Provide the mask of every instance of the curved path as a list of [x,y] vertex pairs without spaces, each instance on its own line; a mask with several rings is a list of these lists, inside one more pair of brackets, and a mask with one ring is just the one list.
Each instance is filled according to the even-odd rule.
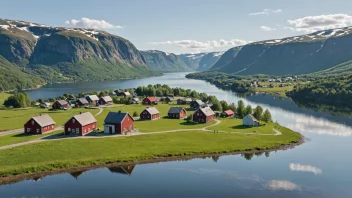
[[[183,129],[164,131],[150,132],[146,133],[140,132],[131,133],[126,135],[110,135],[88,136],[77,136],[73,137],[61,136],[53,135],[55,136],[50,135],[33,140],[4,146],[0,146],[0,150],[26,145],[36,143],[50,141],[54,141],[68,139],[87,139],[108,138],[116,138],[129,136],[148,135],[179,132],[192,131],[202,131],[214,133],[214,130],[208,130],[207,128],[215,126],[220,124],[222,120],[215,120],[216,122],[215,124],[207,126],[202,128],[192,129]],[[251,133],[239,132],[235,132],[217,131],[217,133],[241,134],[249,135],[264,136],[278,136],[283,134],[279,131],[273,128],[275,132],[275,134],[263,134]],[[100,114],[102,112],[102,108],[98,113]]]

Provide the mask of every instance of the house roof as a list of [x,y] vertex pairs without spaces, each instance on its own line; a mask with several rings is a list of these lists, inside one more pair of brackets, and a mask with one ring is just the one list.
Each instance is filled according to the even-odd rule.
[[177,113],[177,114],[181,112],[183,112],[181,111],[185,109],[181,107],[171,107],[168,112],[170,114],[171,113],[172,114]]
[[127,96],[132,95],[128,92],[123,92],[123,94]]
[[185,101],[190,102],[192,101],[192,98],[188,98],[184,99]]
[[100,97],[106,102],[112,102],[113,101],[111,97],[109,96],[102,96],[104,97]]
[[36,122],[42,127],[48,126],[56,123],[54,121],[49,115],[45,114],[47,115],[43,115],[34,117],[31,118]]
[[147,97],[147,99],[148,99],[152,102],[156,102],[156,100],[157,102],[156,97],[152,96],[154,97]]
[[138,98],[132,98],[132,100],[137,101],[137,102],[141,100]]
[[89,102],[84,98],[80,98],[76,101],[78,101],[82,104],[88,104]]
[[61,105],[67,105],[69,103],[65,100],[59,100],[55,101],[57,102]]
[[234,112],[231,110],[227,110],[223,112],[226,114],[229,115],[234,115]]
[[252,121],[256,122],[260,122],[251,114],[249,114],[245,117],[249,116],[252,120]]
[[147,107],[145,110],[149,112],[151,115],[158,114],[159,114],[159,111],[154,107]]
[[122,112],[109,112],[107,116],[104,121],[105,123],[118,124],[122,122],[125,118],[125,117],[129,115],[128,113]]
[[90,100],[95,101],[99,100],[98,96],[94,95],[90,95],[88,96],[87,96]]
[[205,107],[203,108],[199,108],[199,110],[203,112],[206,116],[210,116],[215,115],[214,111],[209,107]]
[[205,103],[203,101],[199,100],[195,100],[195,102],[199,105],[203,105]]
[[97,122],[97,121],[93,115],[89,112],[84,112],[86,113],[82,113],[74,116],[73,118],[79,122],[82,126],[85,126],[92,123]]

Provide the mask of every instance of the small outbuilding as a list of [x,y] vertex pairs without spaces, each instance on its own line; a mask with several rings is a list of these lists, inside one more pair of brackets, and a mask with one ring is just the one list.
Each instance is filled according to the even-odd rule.
[[61,110],[65,110],[69,109],[70,106],[66,100],[58,100],[54,102],[52,106],[52,109]]
[[139,104],[140,103],[140,99],[136,97],[135,97],[131,99],[129,103],[132,104]]
[[243,125],[246,126],[260,126],[260,122],[251,114],[249,114],[243,118]]
[[132,95],[128,92],[121,92],[120,91],[119,96],[124,96],[125,97],[130,96]]
[[78,99],[77,100],[75,105],[77,108],[81,108],[88,107],[89,106],[89,102],[84,98],[80,98]]
[[169,97],[165,97],[164,100],[165,103],[169,103],[175,101],[176,101],[174,97],[168,96]]
[[180,98],[177,100],[177,104],[180,105],[182,105],[189,104],[187,105],[191,104],[192,100],[191,98]]
[[171,107],[168,112],[168,117],[171,118],[182,119],[187,117],[187,112],[184,108],[180,107]]
[[104,133],[107,134],[120,134],[124,135],[129,131],[130,131],[134,129],[134,120],[132,116],[127,113],[125,113],[118,111],[120,112],[109,112],[109,113],[105,119],[104,122]]
[[113,103],[113,99],[109,96],[104,96],[99,99],[99,104],[102,105],[111,105]]
[[85,112],[87,113],[81,113],[77,115],[74,116],[67,121],[64,126],[65,134],[66,135],[76,135],[83,136],[95,130],[97,126],[97,121],[93,115],[89,112]]
[[33,117],[24,124],[24,133],[29,134],[42,134],[50,132],[54,130],[55,123],[52,118],[48,115],[41,115],[39,116]]
[[203,101],[199,100],[194,100],[190,103],[190,107],[194,109],[198,109],[204,106],[205,104]]
[[143,99],[142,104],[145,105],[153,105],[157,104],[157,101],[156,97],[152,96],[153,97],[147,97]]
[[90,105],[97,105],[99,100],[98,96],[94,95],[90,95],[85,97],[87,101],[88,101]]
[[232,110],[227,110],[225,111],[224,111],[222,115],[224,116],[222,117],[234,117],[235,114],[234,113]]
[[43,108],[48,108],[52,105],[50,103],[46,103],[44,102],[40,104],[40,107]]
[[154,120],[159,119],[159,115],[160,115],[159,111],[154,107],[148,107],[143,111],[141,112],[140,117],[141,120]]
[[193,122],[200,123],[207,123],[212,122],[215,118],[215,112],[209,107],[203,107],[205,108],[200,108],[195,111],[193,115]]

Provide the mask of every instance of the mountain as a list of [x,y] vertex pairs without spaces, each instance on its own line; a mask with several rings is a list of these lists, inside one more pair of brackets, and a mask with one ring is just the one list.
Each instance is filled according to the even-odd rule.
[[179,55],[179,56],[187,65],[195,70],[200,71],[206,71],[212,67],[220,58],[222,56],[223,52],[211,52],[209,53],[188,54],[183,54]]
[[160,75],[148,67],[142,55],[131,42],[121,37],[97,30],[80,28],[72,28],[52,27],[29,22],[0,19],[0,55],[8,61],[20,67],[26,67],[24,71],[33,75],[41,75],[46,81],[53,82],[58,80],[71,81],[86,81],[116,79],[137,78],[155,75]]
[[231,49],[223,55],[219,61],[214,66],[211,70],[241,75],[264,74],[278,75],[297,74],[306,74],[328,69],[342,63],[352,60],[352,51],[350,50],[352,45],[352,27],[343,28],[320,31],[310,34],[299,36],[280,39],[257,42],[242,46],[237,54],[229,61],[227,54],[231,54],[231,50],[236,52],[235,48]]
[[177,55],[170,53],[166,53],[161,51],[155,50],[149,50],[147,51],[141,51],[142,54],[147,65],[156,71],[161,72],[179,72],[194,71],[194,70],[181,60]]

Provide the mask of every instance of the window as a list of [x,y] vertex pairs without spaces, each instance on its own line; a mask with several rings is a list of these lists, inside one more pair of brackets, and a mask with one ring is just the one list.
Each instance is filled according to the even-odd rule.
[[31,123],[33,126],[35,124],[34,120],[32,120]]
[[72,123],[75,123],[75,119],[72,119]]
[[71,130],[71,128],[68,128],[68,132],[72,131]]
[[76,128],[76,133],[79,133],[79,128]]
[[37,131],[38,134],[40,131],[39,127],[36,131]]
[[27,129],[28,134],[31,130],[30,128],[27,128]]

